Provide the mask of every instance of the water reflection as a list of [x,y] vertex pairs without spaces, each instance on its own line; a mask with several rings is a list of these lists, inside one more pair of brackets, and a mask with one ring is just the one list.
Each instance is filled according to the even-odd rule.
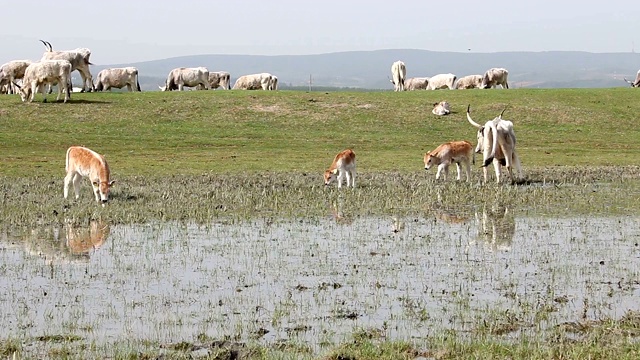
[[93,251],[103,245],[109,236],[110,230],[109,225],[102,221],[91,221],[88,225],[80,226],[67,224],[62,227],[44,227],[30,230],[23,238],[24,240],[23,244],[26,253],[32,256],[40,257],[53,264],[62,263],[88,262]]
[[476,219],[480,224],[480,228],[478,231],[478,237],[485,245],[493,250],[502,251],[506,251],[511,250],[511,248],[516,230],[516,222],[513,214],[506,206],[499,205],[490,207],[484,206],[481,214],[475,213]]

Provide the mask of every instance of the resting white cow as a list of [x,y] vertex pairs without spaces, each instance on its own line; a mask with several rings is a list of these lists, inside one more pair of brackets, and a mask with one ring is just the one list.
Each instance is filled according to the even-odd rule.
[[391,68],[392,76],[391,83],[394,84],[394,91],[404,91],[405,82],[406,76],[406,67],[403,61],[397,61],[392,64]]
[[138,69],[134,67],[126,67],[124,68],[115,68],[105,69],[99,72],[96,79],[95,90],[98,91],[111,91],[111,88],[122,89],[125,85],[129,91],[141,91],[138,79]]
[[230,73],[223,71],[216,72],[209,72],[209,83],[211,89],[216,89],[219,87],[226,90],[230,90]]
[[422,90],[426,89],[428,85],[429,79],[428,77],[412,77],[414,78],[409,78],[405,80],[404,85],[404,90],[409,91],[418,90]]
[[496,175],[496,181],[500,183],[501,165],[506,166],[513,184],[515,181],[512,168],[515,167],[519,178],[521,175],[521,168],[520,161],[516,152],[516,139],[512,121],[501,119],[504,111],[497,117],[489,121],[483,126],[473,121],[470,115],[470,106],[468,106],[467,113],[467,118],[470,123],[478,129],[477,136],[478,143],[476,149],[476,153],[482,152],[484,160],[483,164],[484,182],[488,182],[488,171],[487,166],[493,162]]
[[485,72],[482,81],[480,88],[484,89],[493,88],[497,87],[497,85],[501,85],[503,89],[508,89],[508,82],[507,84],[508,76],[508,71],[503,68],[491,68]]
[[7,85],[7,89],[9,94],[17,93],[17,88],[14,87],[13,83],[17,80],[23,78],[26,68],[33,62],[29,60],[14,60],[3,64],[0,68],[0,85]]
[[33,63],[27,67],[24,74],[22,87],[18,87],[23,102],[27,101],[32,102],[36,92],[41,91],[46,103],[46,85],[58,85],[58,93],[57,100],[59,100],[64,90],[64,102],[67,102],[70,96],[70,75],[72,66],[67,60],[47,60],[42,62]]
[[204,67],[190,68],[175,68],[168,74],[165,86],[159,88],[163,91],[170,91],[174,90],[183,91],[185,86],[190,87],[195,87],[207,89],[210,89],[209,80],[209,73],[208,69]]
[[480,88],[482,81],[483,76],[481,75],[469,75],[458,79],[456,83],[455,84],[455,88],[458,89],[469,89]]
[[256,74],[244,75],[238,78],[235,83],[233,87],[234,90],[269,90],[271,85],[272,75],[268,73],[262,73]]
[[448,102],[446,101],[440,101],[442,102],[434,103],[433,106],[432,113],[435,115],[443,116],[444,115],[448,115],[450,112],[450,106]]
[[624,77],[625,82],[629,83],[632,87],[640,87],[640,69],[637,73],[636,77],[634,82],[629,81],[625,78]]
[[48,42],[40,40],[48,50],[42,56],[41,61],[46,60],[65,60],[71,63],[73,72],[77,70],[80,74],[83,82],[82,87],[83,91],[90,91],[94,90],[93,85],[93,79],[88,66],[91,65],[90,60],[91,51],[86,48],[79,48],[68,51],[53,51],[51,44]]
[[447,74],[439,74],[429,78],[427,90],[435,90],[447,88],[452,89],[454,88],[454,84],[456,80],[456,75],[449,73]]

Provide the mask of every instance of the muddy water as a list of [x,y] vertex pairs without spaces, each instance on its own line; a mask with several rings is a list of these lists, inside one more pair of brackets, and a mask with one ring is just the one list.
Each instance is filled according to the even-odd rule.
[[205,227],[164,223],[140,226],[110,226],[100,223],[81,228],[38,229],[25,232],[10,230],[0,234],[0,326],[5,337],[25,337],[72,333],[98,345],[140,340],[159,342],[195,341],[198,335],[239,340],[255,339],[267,343],[287,338],[318,349],[323,345],[342,341],[358,328],[375,328],[391,339],[420,339],[446,329],[475,332],[485,320],[499,319],[506,310],[517,316],[521,331],[537,332],[562,322],[606,316],[620,317],[627,309],[639,310],[640,230],[634,217],[590,218],[515,218],[507,209],[493,209],[467,217],[444,213],[428,218],[352,218],[342,214],[315,220],[273,220],[217,222]]

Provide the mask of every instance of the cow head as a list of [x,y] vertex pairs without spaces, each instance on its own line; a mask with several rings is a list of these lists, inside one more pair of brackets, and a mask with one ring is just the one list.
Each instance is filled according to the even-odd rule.
[[21,97],[22,102],[28,101],[27,100],[31,94],[31,88],[28,86],[19,86],[16,82],[12,82],[16,89],[17,88],[19,93]]
[[338,169],[332,169],[334,170],[329,169],[324,172],[324,183],[325,185],[329,185],[332,181],[336,179],[338,173]]
[[108,202],[109,198],[110,189],[116,181],[114,180],[110,181],[92,181],[93,190],[96,196],[97,201],[101,203],[103,207]]
[[439,163],[438,158],[431,153],[432,152],[428,152],[424,154],[424,158],[425,170],[429,170],[433,165],[439,165]]

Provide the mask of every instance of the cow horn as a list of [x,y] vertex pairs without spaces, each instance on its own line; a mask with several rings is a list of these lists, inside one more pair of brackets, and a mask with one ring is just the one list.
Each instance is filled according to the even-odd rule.
[[505,106],[505,107],[501,113],[498,118],[501,119],[502,119],[502,115],[503,115],[507,108],[507,106]]
[[630,84],[634,84],[632,82],[623,77],[624,81]]
[[475,127],[479,129],[482,127],[481,125],[473,121],[471,117],[470,116],[470,105],[469,103],[467,110],[467,118],[470,123]]
[[48,52],[51,52],[52,51],[52,47],[50,43],[46,41],[42,40],[38,40],[42,42],[45,47],[46,47]]
[[21,88],[16,82],[12,82],[14,86],[15,86],[19,89],[21,89]]

